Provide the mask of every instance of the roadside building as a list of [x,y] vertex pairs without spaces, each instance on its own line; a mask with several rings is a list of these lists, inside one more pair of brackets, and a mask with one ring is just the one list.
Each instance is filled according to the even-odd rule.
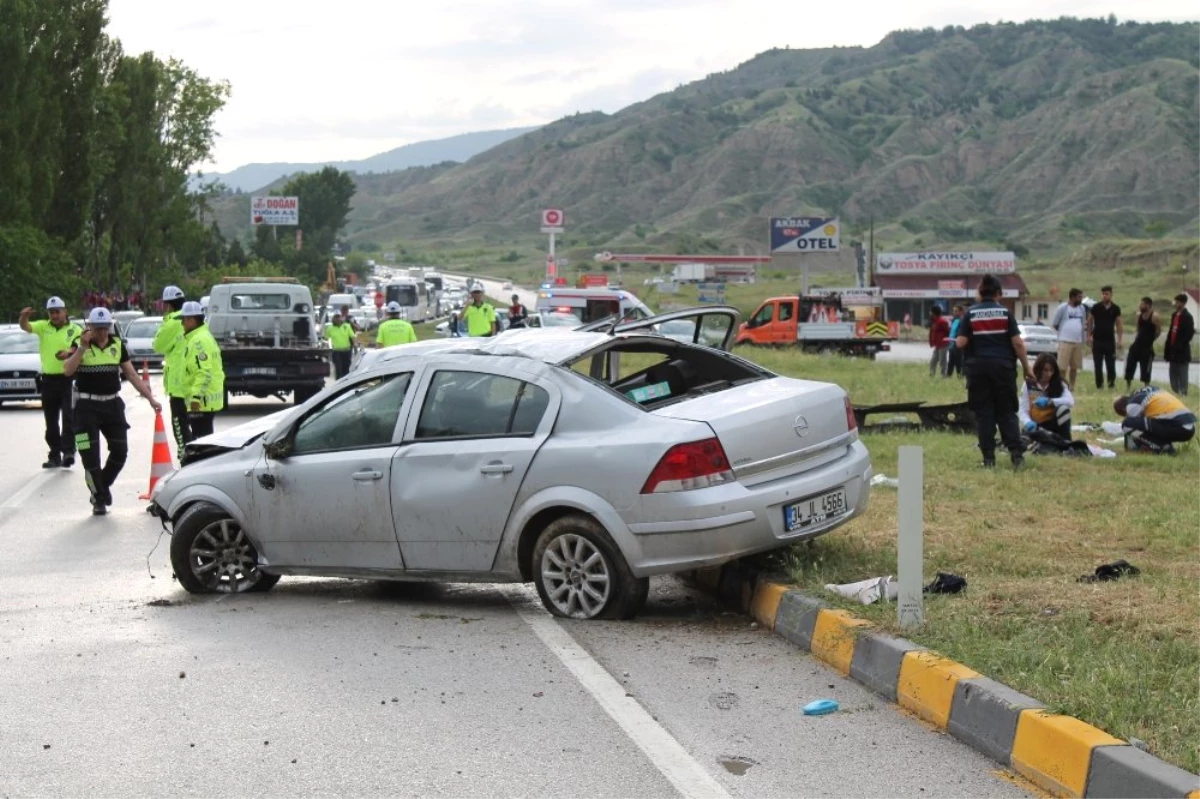
[[916,253],[880,253],[877,257],[871,284],[882,291],[885,320],[900,320],[910,314],[916,324],[928,319],[935,304],[945,309],[957,304],[968,305],[975,301],[977,288],[983,275],[992,273],[1000,280],[1004,296],[996,298],[1019,318],[1028,290],[1023,280],[1016,272],[1016,259],[1012,252],[920,252]]
[[1061,304],[1063,300],[1054,298],[1047,295],[1029,295],[1021,299],[1017,309],[1017,318],[1020,323],[1047,323],[1057,307]]

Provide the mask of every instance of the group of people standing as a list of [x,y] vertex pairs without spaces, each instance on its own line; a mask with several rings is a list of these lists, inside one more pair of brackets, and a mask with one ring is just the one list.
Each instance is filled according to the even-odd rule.
[[[353,352],[359,348],[357,336],[361,331],[351,316],[348,307],[343,306],[331,318],[323,333],[330,346],[335,379],[340,379],[350,372],[353,360]],[[376,332],[375,348],[384,348],[418,341],[412,323],[402,318],[402,308],[398,302],[392,301],[384,306],[386,317],[380,324]]]
[[[1094,348],[1097,325],[1086,312],[1077,311],[1083,293],[1073,289],[1064,312],[1054,315],[1060,330],[1079,325],[1081,337],[1077,347],[1060,347],[1059,358],[1049,354],[1039,355],[1032,368],[1014,315],[996,299],[1001,295],[1001,284],[995,276],[985,274],[978,289],[979,302],[963,312],[953,343],[963,356],[963,370],[967,380],[968,404],[976,416],[978,443],[985,467],[994,467],[997,430],[1016,470],[1024,465],[1024,446],[1020,435],[1041,429],[1070,439],[1070,411],[1074,403],[1072,388],[1082,355],[1082,333],[1085,329]],[[1158,453],[1174,453],[1173,444],[1191,440],[1195,435],[1196,416],[1177,397],[1162,389],[1147,385],[1130,395],[1119,397],[1113,403],[1114,411],[1122,417],[1126,449]],[[1167,340],[1169,348],[1185,347],[1190,356],[1191,326],[1185,295],[1180,295],[1172,322],[1175,335]],[[1101,292],[1106,298],[1099,327],[1102,346],[1106,330],[1104,314],[1113,320],[1115,351],[1120,348],[1120,312],[1111,310],[1111,287]],[[1139,306],[1139,323],[1150,333],[1152,306],[1146,298]],[[1014,364],[1019,364],[1024,378],[1019,389],[1013,378]],[[1066,379],[1060,371],[1061,360],[1071,365]],[[1115,375],[1110,367],[1108,386],[1114,386]],[[1097,367],[1097,387],[1102,387],[1100,371]],[[1182,391],[1186,393],[1186,360]],[[1142,344],[1152,345],[1156,335]],[[1136,338],[1130,354],[1137,352]],[[1148,371],[1142,375],[1148,384]]]
[[[82,463],[93,515],[102,516],[113,503],[112,487],[128,457],[128,426],[120,383],[124,377],[158,414],[163,408],[132,365],[126,345],[117,332],[112,312],[106,307],[91,307],[83,325],[71,320],[61,297],[50,297],[46,303],[47,319],[30,321],[34,308],[23,308],[18,321],[22,329],[38,337],[41,362],[39,380],[49,454],[42,468],[71,468],[77,452]],[[187,442],[213,432],[213,415],[224,407],[224,376],[219,348],[204,323],[204,312],[198,302],[187,302],[179,287],[167,286],[162,299],[172,308],[154,340],[154,349],[164,355],[163,381],[167,391],[177,446],[181,449]],[[101,438],[108,453],[102,464]]]

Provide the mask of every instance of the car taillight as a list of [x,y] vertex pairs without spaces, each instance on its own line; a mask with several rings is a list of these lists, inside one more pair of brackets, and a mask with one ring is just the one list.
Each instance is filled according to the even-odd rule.
[[704,488],[734,481],[734,476],[725,453],[718,439],[713,438],[676,445],[667,451],[654,468],[644,484],[641,493],[660,493]]
[[849,396],[844,397],[846,415],[848,428],[848,432],[857,429],[857,422]]

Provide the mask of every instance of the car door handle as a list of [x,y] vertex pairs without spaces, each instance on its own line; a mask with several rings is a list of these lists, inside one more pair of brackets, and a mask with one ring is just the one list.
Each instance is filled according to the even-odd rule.
[[496,474],[505,474],[513,472],[514,468],[512,465],[498,462],[494,462],[485,465],[480,468],[480,472],[485,475]]
[[372,481],[382,479],[383,473],[377,470],[364,470],[352,474],[352,479],[356,481]]

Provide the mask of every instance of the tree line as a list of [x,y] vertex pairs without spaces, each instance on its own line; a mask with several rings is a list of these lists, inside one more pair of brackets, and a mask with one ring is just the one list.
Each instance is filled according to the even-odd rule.
[[299,176],[280,193],[300,193],[305,242],[300,250],[261,229],[248,254],[241,241],[226,242],[208,206],[223,187],[191,177],[196,167],[210,159],[216,137],[214,118],[230,94],[229,83],[204,77],[177,59],[161,59],[153,53],[129,54],[107,30],[108,0],[0,0],[0,235],[0,319],[9,320],[24,305],[38,306],[51,294],[61,295],[74,311],[85,292],[140,292],[153,298],[165,283],[193,284],[202,291],[218,266],[234,272],[289,273],[307,280],[324,276],[324,264],[348,212],[354,182],[341,173]]

